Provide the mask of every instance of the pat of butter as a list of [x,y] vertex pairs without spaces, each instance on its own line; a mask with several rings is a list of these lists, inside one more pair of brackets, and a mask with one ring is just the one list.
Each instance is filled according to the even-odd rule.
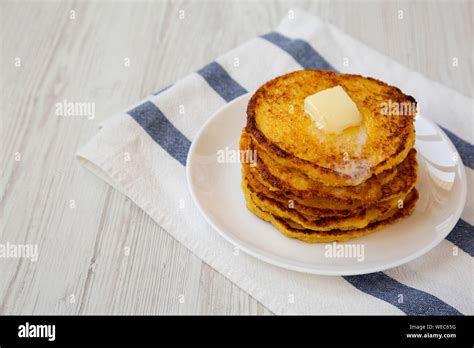
[[361,121],[361,115],[356,105],[350,97],[341,86],[336,86],[306,97],[304,101],[304,110],[313,120],[319,129],[329,133],[340,133],[345,129],[354,126],[360,125]]

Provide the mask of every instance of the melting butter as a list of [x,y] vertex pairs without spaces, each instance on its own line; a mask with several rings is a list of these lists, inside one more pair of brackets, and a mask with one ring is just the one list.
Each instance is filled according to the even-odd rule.
[[341,86],[335,86],[335,87],[323,90],[305,98],[304,103],[304,110],[312,119],[318,128],[328,133],[340,133],[347,128],[360,125],[361,121],[361,115],[354,102]]

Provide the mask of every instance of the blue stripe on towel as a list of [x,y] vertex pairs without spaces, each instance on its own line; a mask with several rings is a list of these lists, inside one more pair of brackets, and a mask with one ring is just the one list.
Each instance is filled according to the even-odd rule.
[[470,224],[462,219],[460,219],[454,228],[446,238],[448,240],[470,255],[470,256],[474,256],[474,227]]
[[228,102],[248,92],[238,83],[225,71],[223,67],[216,62],[213,62],[209,64],[198,70],[198,74],[202,76],[206,81],[214,90],[217,93],[227,102]]
[[353,276],[348,276],[342,277],[358,289],[368,294],[380,299],[393,305],[408,315],[462,315],[459,311],[444,302],[438,298],[428,293],[405,285],[401,283],[381,272],[363,275]]
[[171,85],[166,86],[158,91],[152,94],[155,96],[158,96],[156,95],[160,94],[168,89],[173,86],[173,84],[169,84]]
[[156,105],[149,101],[147,101],[127,112],[145,129],[145,130],[153,139],[156,142],[185,167],[187,156],[191,143],[166,117]]
[[261,37],[276,45],[293,57],[304,69],[318,69],[335,71],[335,69],[305,41],[300,39],[290,39],[276,32],[271,32],[262,36]]
[[453,133],[445,128],[441,127],[453,143],[459,153],[464,165],[468,166],[469,168],[474,169],[474,145],[471,144]]

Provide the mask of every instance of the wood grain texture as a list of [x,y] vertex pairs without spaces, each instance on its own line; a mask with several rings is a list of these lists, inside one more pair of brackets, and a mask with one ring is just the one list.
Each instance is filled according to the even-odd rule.
[[[93,136],[100,122],[151,93],[196,70],[219,55],[255,36],[270,31],[291,8],[302,8],[327,20],[365,43],[402,63],[468,96],[473,96],[472,2],[467,1],[411,2],[335,1],[241,1],[63,2],[47,1],[29,2],[7,1],[0,4],[0,93],[2,167],[0,213],[0,243],[38,244],[40,257],[36,263],[26,259],[0,258],[0,314],[186,314],[270,314],[269,310],[200,260],[172,238],[129,200],[81,167],[74,157],[75,151]],[[94,102],[96,118],[55,116],[55,103],[65,101]],[[452,61],[455,56],[460,64],[453,68]],[[15,67],[15,58],[21,59],[21,67]],[[184,10],[185,19],[179,20],[180,10]],[[398,20],[399,10],[403,10],[404,18]],[[131,67],[123,65],[128,57]],[[75,11],[75,19],[70,18],[71,10]]]

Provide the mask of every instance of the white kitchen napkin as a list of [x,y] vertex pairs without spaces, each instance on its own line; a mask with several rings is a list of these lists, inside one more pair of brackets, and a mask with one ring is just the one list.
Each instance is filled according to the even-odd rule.
[[[166,89],[150,96],[124,112],[114,116],[103,123],[98,133],[88,144],[78,151],[78,157],[84,166],[131,199],[174,237],[205,262],[224,275],[276,314],[406,314],[410,315],[441,314],[453,315],[473,314],[473,203],[470,197],[461,220],[448,237],[429,253],[407,264],[387,271],[358,276],[340,277],[318,276],[289,271],[265,263],[242,253],[234,253],[234,247],[208,225],[193,202],[187,188],[185,169],[187,152],[198,130],[211,115],[228,102],[248,91],[253,91],[266,81],[284,73],[304,68],[329,69],[375,77],[394,85],[416,98],[425,117],[429,117],[444,128],[457,148],[466,167],[468,182],[471,192],[474,181],[474,155],[473,100],[406,68],[369,48],[332,26],[303,12],[294,11],[274,31],[254,39],[229,52]],[[459,253],[453,253],[453,248],[459,248]]]

